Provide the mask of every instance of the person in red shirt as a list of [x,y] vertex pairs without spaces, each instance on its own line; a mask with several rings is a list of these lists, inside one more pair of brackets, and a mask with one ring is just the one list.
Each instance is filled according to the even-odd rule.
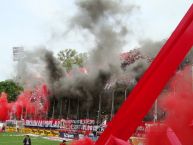
[[63,140],[63,142],[59,144],[62,145],[67,145],[66,142],[66,140]]

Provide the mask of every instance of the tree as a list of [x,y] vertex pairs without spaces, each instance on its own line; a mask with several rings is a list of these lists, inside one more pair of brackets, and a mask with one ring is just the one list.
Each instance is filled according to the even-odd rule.
[[59,60],[65,68],[67,72],[71,70],[74,65],[76,65],[80,67],[83,67],[84,64],[87,59],[87,53],[79,53],[74,49],[65,49],[61,51],[58,54],[58,58]]
[[0,93],[4,92],[8,94],[8,99],[9,103],[11,101],[15,101],[17,97],[20,93],[22,90],[23,92],[23,87],[17,84],[12,80],[7,80],[5,81],[1,81],[0,84]]

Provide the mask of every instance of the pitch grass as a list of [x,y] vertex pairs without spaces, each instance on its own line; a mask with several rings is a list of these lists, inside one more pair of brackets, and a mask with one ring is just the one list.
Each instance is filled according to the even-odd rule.
[[[0,145],[23,145],[23,140],[24,136],[23,134],[13,133],[0,133]],[[41,137],[34,137],[30,136],[32,143],[32,145],[58,145],[61,143],[58,141],[53,141],[45,139]]]

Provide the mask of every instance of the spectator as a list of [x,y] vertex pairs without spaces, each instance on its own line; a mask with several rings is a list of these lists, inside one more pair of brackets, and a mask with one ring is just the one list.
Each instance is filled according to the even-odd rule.
[[3,124],[2,131],[3,132],[5,132],[5,126]]
[[63,142],[59,144],[62,145],[67,145],[66,142],[66,140],[63,140]]
[[26,135],[23,141],[23,144],[26,145],[31,145],[31,140],[29,136],[30,135]]

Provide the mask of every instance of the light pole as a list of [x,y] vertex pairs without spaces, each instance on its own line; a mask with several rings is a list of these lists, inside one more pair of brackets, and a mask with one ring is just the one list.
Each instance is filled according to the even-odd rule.
[[111,111],[111,120],[112,120],[114,113],[114,96],[115,90],[113,88],[112,98]]
[[54,119],[55,109],[55,97],[54,95],[54,99],[52,111],[52,119]]
[[77,107],[77,111],[76,115],[77,121],[79,118],[79,111],[80,109],[79,104],[80,106],[79,102],[80,104],[79,99],[79,95],[78,97],[78,101],[77,104],[78,102]]
[[126,102],[127,96],[127,91],[128,87],[126,87],[125,92],[125,98],[124,98]]
[[99,98],[99,104],[98,108],[99,106],[98,110],[97,123],[98,126],[100,121],[101,115],[101,105],[102,97],[102,93],[100,93]]
[[70,107],[71,103],[70,102],[70,98],[69,100],[68,108],[67,115],[67,119],[69,119],[70,111]]
[[158,118],[158,100],[156,99],[154,106],[154,123],[157,122]]
[[63,98],[61,98],[60,105],[60,118],[62,118],[62,114],[63,102]]

